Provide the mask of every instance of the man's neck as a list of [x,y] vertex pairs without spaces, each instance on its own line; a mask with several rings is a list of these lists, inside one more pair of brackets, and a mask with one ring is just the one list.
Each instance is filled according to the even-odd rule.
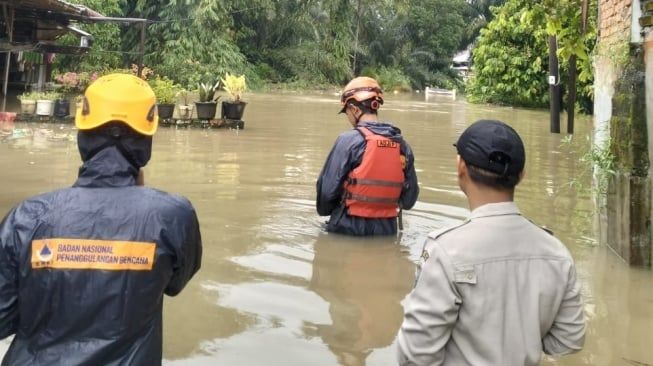
[[514,201],[514,191],[501,191],[489,188],[483,187],[475,187],[471,188],[467,195],[470,211],[487,204],[495,203],[510,202]]
[[358,122],[359,121],[358,123],[365,122],[378,122],[378,116],[375,114],[364,114],[359,118]]

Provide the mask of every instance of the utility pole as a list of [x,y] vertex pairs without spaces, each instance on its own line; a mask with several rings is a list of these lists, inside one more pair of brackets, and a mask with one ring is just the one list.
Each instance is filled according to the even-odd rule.
[[142,76],[143,66],[143,61],[145,49],[146,31],[148,20],[143,18],[130,18],[108,17],[89,17],[88,20],[95,22],[114,22],[126,24],[140,24],[141,26],[140,40],[139,47],[138,76]]
[[549,77],[550,109],[550,129],[551,133],[560,133],[560,91],[559,76],[557,50],[557,40],[555,35],[549,36]]
[[146,32],[147,22],[142,22],[141,25],[140,43],[139,48],[139,56],[138,71],[137,75],[138,77],[142,77],[143,70],[144,66],[144,60],[145,46]]

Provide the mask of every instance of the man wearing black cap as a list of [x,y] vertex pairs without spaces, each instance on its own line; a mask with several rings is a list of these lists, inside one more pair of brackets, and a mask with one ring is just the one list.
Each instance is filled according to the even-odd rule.
[[579,351],[584,343],[585,328],[580,290],[572,258],[565,246],[550,233],[535,225],[521,215],[513,200],[515,187],[522,179],[525,160],[524,146],[518,134],[510,127],[499,121],[480,120],[466,129],[455,144],[458,154],[457,169],[459,186],[468,199],[472,216],[460,225],[430,234],[424,247],[414,288],[405,301],[405,317],[398,336],[398,360],[401,365],[539,365],[542,352],[557,356]]

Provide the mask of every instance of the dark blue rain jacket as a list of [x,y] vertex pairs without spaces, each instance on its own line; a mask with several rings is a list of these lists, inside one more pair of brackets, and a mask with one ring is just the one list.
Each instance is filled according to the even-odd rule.
[[[316,206],[318,214],[324,216],[331,215],[327,224],[326,231],[352,235],[391,235],[397,233],[397,218],[366,218],[350,216],[342,200],[344,189],[344,183],[349,173],[361,163],[366,144],[364,137],[355,128],[341,134],[337,139],[327,159],[317,182],[317,195]],[[359,122],[358,127],[366,127],[374,133],[384,136],[401,143],[401,154],[406,157],[405,180],[399,204],[404,209],[409,209],[413,207],[419,194],[418,182],[414,166],[414,158],[412,150],[406,141],[402,138],[400,130],[388,123]]]
[[[194,209],[186,198],[135,185],[136,170],[114,146],[101,151],[82,166],[78,180],[73,187],[48,193],[26,200],[10,211],[0,225],[0,339],[16,334],[1,365],[23,366],[58,365],[160,365],[162,357],[162,306],[164,293],[171,296],[178,294],[199,268],[202,248],[198,222]],[[152,259],[135,254],[145,247],[150,248]],[[125,269],[130,266],[151,265],[149,270]],[[92,265],[118,267],[113,269],[91,269]],[[57,237],[43,248],[38,244]],[[85,241],[107,244],[86,246]],[[53,268],[57,262],[65,268]]]

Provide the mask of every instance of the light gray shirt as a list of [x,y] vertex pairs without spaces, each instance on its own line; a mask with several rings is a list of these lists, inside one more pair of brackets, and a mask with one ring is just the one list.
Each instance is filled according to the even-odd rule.
[[469,219],[459,226],[430,234],[425,244],[414,289],[407,297],[404,304],[404,320],[398,335],[398,360],[400,365],[487,365],[516,366],[539,365],[543,352],[556,356],[579,351],[584,343],[585,326],[580,290],[572,257],[564,245],[552,235],[520,215],[519,210],[512,201],[485,205],[474,210]]

